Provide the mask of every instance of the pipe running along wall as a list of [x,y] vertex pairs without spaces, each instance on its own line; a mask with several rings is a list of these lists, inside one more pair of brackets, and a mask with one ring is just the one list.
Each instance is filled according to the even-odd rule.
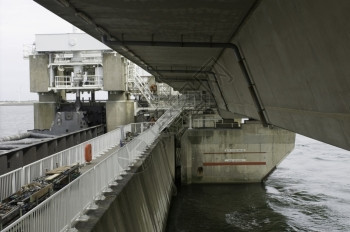
[[[101,41],[107,45],[122,46],[144,46],[175,47],[179,47],[202,48],[228,48],[233,50],[237,59],[239,66],[246,81],[252,98],[257,109],[259,117],[262,123],[265,127],[269,125],[266,114],[265,110],[257,92],[257,90],[253,80],[252,79],[249,74],[247,66],[237,45],[232,43],[228,43],[194,42],[178,42],[156,41],[111,41],[107,39],[107,36],[103,36]],[[158,71],[151,68],[150,67],[149,71],[153,71],[157,72]]]

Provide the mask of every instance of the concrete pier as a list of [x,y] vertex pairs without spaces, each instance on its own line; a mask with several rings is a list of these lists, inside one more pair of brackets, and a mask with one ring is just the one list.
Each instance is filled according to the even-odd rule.
[[46,54],[39,55],[33,55],[29,56],[30,74],[30,91],[33,92],[38,93],[39,97],[39,102],[34,104],[34,129],[49,129],[55,117],[56,109],[57,96],[54,92],[49,93],[48,88],[50,85],[49,81],[50,79],[49,69],[47,67],[49,63],[49,56]]
[[184,184],[199,183],[239,183],[260,182],[270,174],[281,161],[294,149],[295,137],[294,133],[278,128],[269,129],[264,127],[258,122],[243,124],[241,129],[197,129],[187,130],[183,136],[181,142],[181,179]]
[[107,131],[111,131],[122,125],[124,125],[135,122],[134,121],[134,101],[132,100],[128,100],[126,95],[124,92],[118,91],[108,92],[108,100],[106,103],[106,111],[107,127]]
[[106,103],[106,110],[107,128],[107,132],[115,129],[119,126],[127,124],[134,122],[134,101],[128,99],[128,95],[126,93],[126,70],[127,62],[125,58],[118,54],[114,53],[103,53],[103,67],[104,85],[103,89],[108,92],[108,100]]
[[58,99],[58,95],[52,92],[41,92],[43,93],[39,93],[39,102],[35,103],[34,104],[34,129],[39,129],[41,130],[50,128],[55,118]]
[[[85,113],[89,113],[89,126],[96,125],[101,123],[106,124],[107,132],[113,130],[119,126],[134,122],[134,101],[130,100],[127,85],[127,76],[131,72],[128,68],[130,62],[124,57],[95,40],[85,34],[75,33],[69,34],[36,35],[36,44],[35,53],[28,56],[30,68],[30,91],[38,94],[39,98],[39,102],[34,104],[34,129],[50,129],[54,120],[57,112],[85,111]],[[95,92],[100,90],[108,91],[108,99],[106,103],[100,103],[104,109],[97,109],[92,105],[85,105],[82,108],[82,99],[81,95],[83,92],[90,94],[89,101],[91,103],[95,102]],[[76,99],[75,103],[66,101],[66,93],[71,93],[75,94]],[[98,111],[103,115],[95,115]]]

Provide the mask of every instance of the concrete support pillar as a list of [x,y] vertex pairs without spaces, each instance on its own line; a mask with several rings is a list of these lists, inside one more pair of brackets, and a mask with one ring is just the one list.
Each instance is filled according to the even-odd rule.
[[206,128],[205,130],[197,129],[187,130],[183,135],[181,139],[181,179],[184,184],[199,183],[239,183],[260,182],[264,180],[289,153],[293,150],[295,142],[295,133],[277,128],[271,129],[264,127],[258,122],[243,124],[241,129],[226,129],[228,128],[212,129]]
[[119,91],[113,91],[108,93],[108,100],[106,103],[106,115],[107,127],[107,131],[110,131],[115,129],[119,126],[131,123],[135,122],[134,121],[134,101],[132,100],[128,100],[126,95],[125,92]]
[[52,58],[45,54],[40,54],[42,55],[29,56],[30,72],[30,91],[35,92],[39,94],[39,102],[34,104],[34,129],[49,129],[55,117],[56,109],[56,104],[58,101],[58,95],[52,92],[48,92],[48,88],[52,85],[54,73],[52,67],[48,69],[49,60]]
[[119,54],[113,53],[104,53],[103,56],[103,83],[104,87],[103,87],[105,91],[126,91],[126,63],[123,57],[122,58]]
[[43,103],[39,102],[40,103],[34,103],[34,129],[48,129],[50,128],[53,121],[54,121],[56,108],[56,103],[52,102],[47,103]]
[[66,90],[60,90],[59,94],[60,93],[61,100],[66,101]]
[[48,92],[48,88],[50,85],[50,69],[48,69],[49,60],[49,56],[45,54],[41,55],[29,56],[30,72],[30,91],[40,93],[44,92]]
[[54,120],[56,112],[56,108],[57,96],[55,93],[39,93],[39,101],[38,103],[34,103],[34,129],[48,129],[52,126],[51,125]]

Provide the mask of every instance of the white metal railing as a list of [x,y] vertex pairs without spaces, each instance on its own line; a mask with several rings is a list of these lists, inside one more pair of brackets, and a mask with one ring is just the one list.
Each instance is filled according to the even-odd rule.
[[171,122],[169,121],[177,116],[181,111],[174,111],[169,114],[161,117],[159,122],[155,123],[155,125],[139,135],[123,147],[119,149],[111,155],[107,157],[91,169],[84,173],[78,178],[46,200],[3,230],[3,232],[8,231],[33,231],[37,232],[56,231],[61,231],[68,228],[71,223],[81,215],[82,211],[88,207],[96,199],[98,199],[102,191],[107,189],[111,183],[123,174],[135,160],[159,136],[159,134],[167,125],[166,121]]
[[100,75],[85,75],[87,76],[83,76],[83,81],[82,79],[81,85],[75,86],[75,82],[73,77],[72,79],[72,76],[55,76],[54,79],[54,88],[63,88],[68,89],[74,87],[80,87],[84,88],[84,87],[102,88],[103,86],[103,77]]
[[148,83],[143,80],[139,73],[139,69],[140,69],[137,65],[133,63],[129,63],[127,66],[127,76],[128,88],[130,92],[134,92],[136,86],[136,88],[145,98],[151,107],[154,107],[155,97],[149,88]]
[[87,87],[88,86],[93,87],[91,86],[102,87],[103,85],[103,77],[100,75],[87,75],[87,79],[83,81],[83,87]]
[[102,57],[94,56],[96,57],[82,57],[82,62],[85,63],[102,63]]
[[[82,53],[80,58],[80,62],[85,63],[83,64],[89,63],[93,63],[93,64],[97,63],[102,64],[102,55],[99,51],[99,53],[95,53],[91,54]],[[66,64],[75,63],[73,60],[73,54],[71,53],[55,53],[57,54],[52,54],[54,55],[54,59],[52,64]]]
[[22,168],[21,168],[14,170],[1,176],[0,177],[0,201],[1,201],[11,195],[17,191],[23,186],[21,181],[22,173]]
[[100,136],[84,142],[80,144],[34,162],[23,167],[2,175],[0,177],[0,201],[1,201],[17,191],[24,185],[29,183],[36,178],[44,175],[47,170],[51,170],[59,166],[71,165],[75,163],[79,163],[81,164],[85,162],[84,157],[84,149],[87,144],[92,144],[92,151],[93,159],[97,158],[103,151],[119,143],[120,140],[126,137],[126,133],[130,132],[134,134],[139,134],[150,127],[155,123],[147,122],[142,123],[133,123],[123,126],[123,130],[119,128]]
[[59,63],[57,64],[64,63],[69,63],[71,59],[72,58],[62,57],[57,57],[54,59],[54,63]]
[[117,144],[119,144],[119,140],[121,139],[121,131],[119,128],[100,136],[84,142],[80,144],[57,153],[42,159],[10,172],[0,176],[0,201],[1,201],[17,191],[24,185],[28,184],[34,179],[43,175],[44,175],[47,170],[51,170],[59,166],[71,165],[75,163],[79,163],[81,164],[85,162],[84,157],[84,149],[87,144],[92,144],[92,151],[93,159],[99,156],[100,153]]
[[122,135],[122,139],[126,137],[128,132],[131,132],[133,136],[137,135],[148,129],[154,125],[154,122],[144,122],[140,123],[132,123],[125,125],[121,127],[122,131],[121,133]]
[[56,88],[59,87],[67,87],[72,85],[72,77],[70,76],[55,76],[54,79],[54,83]]
[[154,96],[150,90],[148,85],[142,81],[140,76],[136,73],[134,77],[134,83],[138,89],[139,89],[142,94],[146,99],[149,104],[153,107]]
[[[126,171],[159,136],[161,132],[179,116],[185,106],[189,107],[191,105],[186,100],[189,96],[183,95],[181,99],[177,99],[177,104],[163,114],[152,127],[147,126],[148,130],[144,131],[140,130],[140,134],[131,141],[108,156],[99,163],[66,186],[23,216],[3,230],[3,232],[28,231],[42,232],[53,231],[62,231],[68,228],[84,211],[88,207],[94,204],[94,200],[98,199],[102,192],[108,189],[110,185]],[[78,150],[74,151],[70,153],[74,162],[81,156]],[[105,137],[109,142],[114,139],[114,144],[120,141],[116,138],[112,139],[109,137]],[[130,127],[123,128],[132,130],[133,127],[131,123]],[[135,132],[139,131],[138,127],[134,126]],[[43,169],[43,163],[37,167]]]

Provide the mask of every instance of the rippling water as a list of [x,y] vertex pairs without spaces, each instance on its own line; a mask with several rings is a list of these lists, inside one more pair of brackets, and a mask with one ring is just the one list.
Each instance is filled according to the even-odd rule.
[[269,206],[275,211],[285,216],[288,220],[288,224],[293,227],[296,231],[350,231],[350,152],[304,137],[298,135],[297,140],[296,148],[293,152],[279,167],[266,183],[266,190]]
[[350,231],[350,152],[301,136],[297,135],[295,149],[280,165],[264,184],[214,185],[196,185],[184,186],[178,191],[178,195],[174,197],[168,220],[167,232],[186,232],[199,231],[203,232],[216,231],[323,231]]
[[25,132],[28,130],[33,129],[34,125],[33,105],[20,105],[6,106],[0,105],[0,138],[6,136],[13,135],[19,133]]

